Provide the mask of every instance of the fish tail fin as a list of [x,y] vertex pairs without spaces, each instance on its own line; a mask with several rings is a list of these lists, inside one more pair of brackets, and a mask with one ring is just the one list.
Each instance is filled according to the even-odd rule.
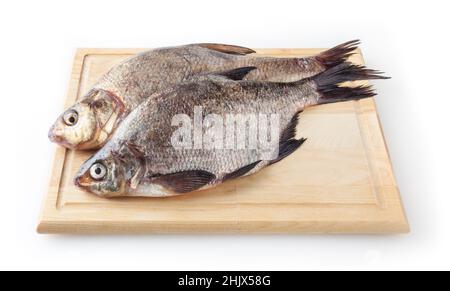
[[342,87],[338,84],[351,81],[377,79],[389,79],[389,77],[381,76],[382,72],[374,70],[368,69],[365,66],[357,65],[346,62],[325,71],[311,78],[314,82],[320,95],[318,102],[320,104],[362,99],[375,96],[376,94],[371,86],[367,85],[352,87]]
[[315,57],[326,69],[331,68],[344,62],[352,55],[357,48],[360,43],[360,40],[354,40],[341,44],[328,50],[324,51]]

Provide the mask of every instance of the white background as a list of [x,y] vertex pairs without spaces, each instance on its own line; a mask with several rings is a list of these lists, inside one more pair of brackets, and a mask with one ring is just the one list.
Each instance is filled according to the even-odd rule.
[[[449,1],[297,1],[171,1],[45,1],[36,1],[2,1],[0,5],[0,111],[1,141],[0,174],[2,187],[0,205],[0,269],[240,269],[446,269],[450,267],[450,252],[449,127],[450,123],[449,68]],[[42,199],[48,182],[50,162],[55,146],[47,140],[47,130],[61,110],[67,89],[74,52],[77,47],[154,47],[199,42],[221,42],[253,47],[328,47],[359,37],[363,42],[362,47],[368,66],[386,71],[394,79],[375,83],[379,93],[377,104],[400,188],[412,230],[410,235],[368,236],[228,235],[73,236],[42,236],[35,233]]]

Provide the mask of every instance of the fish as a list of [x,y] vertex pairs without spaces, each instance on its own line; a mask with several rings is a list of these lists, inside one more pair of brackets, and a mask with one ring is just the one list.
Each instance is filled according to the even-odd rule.
[[[266,167],[282,161],[298,149],[306,142],[306,138],[296,138],[296,129],[301,112],[306,108],[323,104],[363,99],[375,96],[373,88],[369,85],[345,87],[345,82],[358,80],[385,79],[380,72],[349,63],[342,63],[314,76],[293,82],[267,82],[243,80],[232,80],[227,73],[206,75],[195,81],[181,83],[153,98],[146,100],[127,116],[104,147],[82,164],[73,182],[83,190],[105,198],[120,197],[168,197],[208,189],[230,180],[254,174]],[[257,142],[250,146],[251,132],[256,132],[260,135]],[[254,71],[253,67],[240,69],[248,74]],[[253,127],[252,120],[260,122]],[[269,130],[259,131],[265,128]]]
[[119,124],[140,104],[145,100],[178,83],[186,81],[199,74],[210,72],[224,71],[242,67],[254,66],[258,68],[245,76],[247,80],[282,82],[290,82],[309,77],[345,61],[357,47],[359,41],[355,40],[344,43],[315,56],[303,58],[279,58],[254,56],[255,51],[244,47],[220,44],[193,44],[175,47],[160,48],[144,52],[132,57],[111,69],[77,102],[61,114],[50,128],[48,136],[51,141],[70,149],[79,150],[91,150],[98,149],[106,143]]

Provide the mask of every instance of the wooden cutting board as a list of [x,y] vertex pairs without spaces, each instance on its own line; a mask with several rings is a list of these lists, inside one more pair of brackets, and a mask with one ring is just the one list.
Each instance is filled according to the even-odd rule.
[[[298,130],[300,136],[308,138],[307,142],[296,152],[287,159],[252,176],[228,182],[214,189],[171,198],[145,198],[103,199],[81,191],[73,185],[73,178],[81,163],[93,153],[77,152],[57,147],[49,186],[38,227],[39,233],[158,233],[179,232],[288,233],[404,233],[410,231],[405,215],[373,99],[360,100],[311,108],[302,113]],[[65,108],[69,107],[81,96],[111,67],[143,49],[79,49],[75,57],[68,95]],[[295,56],[302,57],[319,53],[321,49],[259,49],[257,54],[270,56],[285,57]],[[359,51],[351,60],[356,63],[364,63]]]

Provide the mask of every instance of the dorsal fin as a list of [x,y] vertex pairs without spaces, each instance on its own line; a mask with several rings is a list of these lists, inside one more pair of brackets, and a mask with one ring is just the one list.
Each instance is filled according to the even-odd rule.
[[209,49],[228,54],[239,55],[245,55],[249,54],[256,53],[254,50],[244,47],[239,46],[222,44],[212,43],[201,43],[196,45],[198,45],[198,46]]
[[257,69],[257,68],[253,66],[248,66],[250,67],[243,67],[230,70],[226,71],[222,71],[213,73],[215,75],[223,76],[232,80],[238,81],[243,80],[246,75],[252,71]]

